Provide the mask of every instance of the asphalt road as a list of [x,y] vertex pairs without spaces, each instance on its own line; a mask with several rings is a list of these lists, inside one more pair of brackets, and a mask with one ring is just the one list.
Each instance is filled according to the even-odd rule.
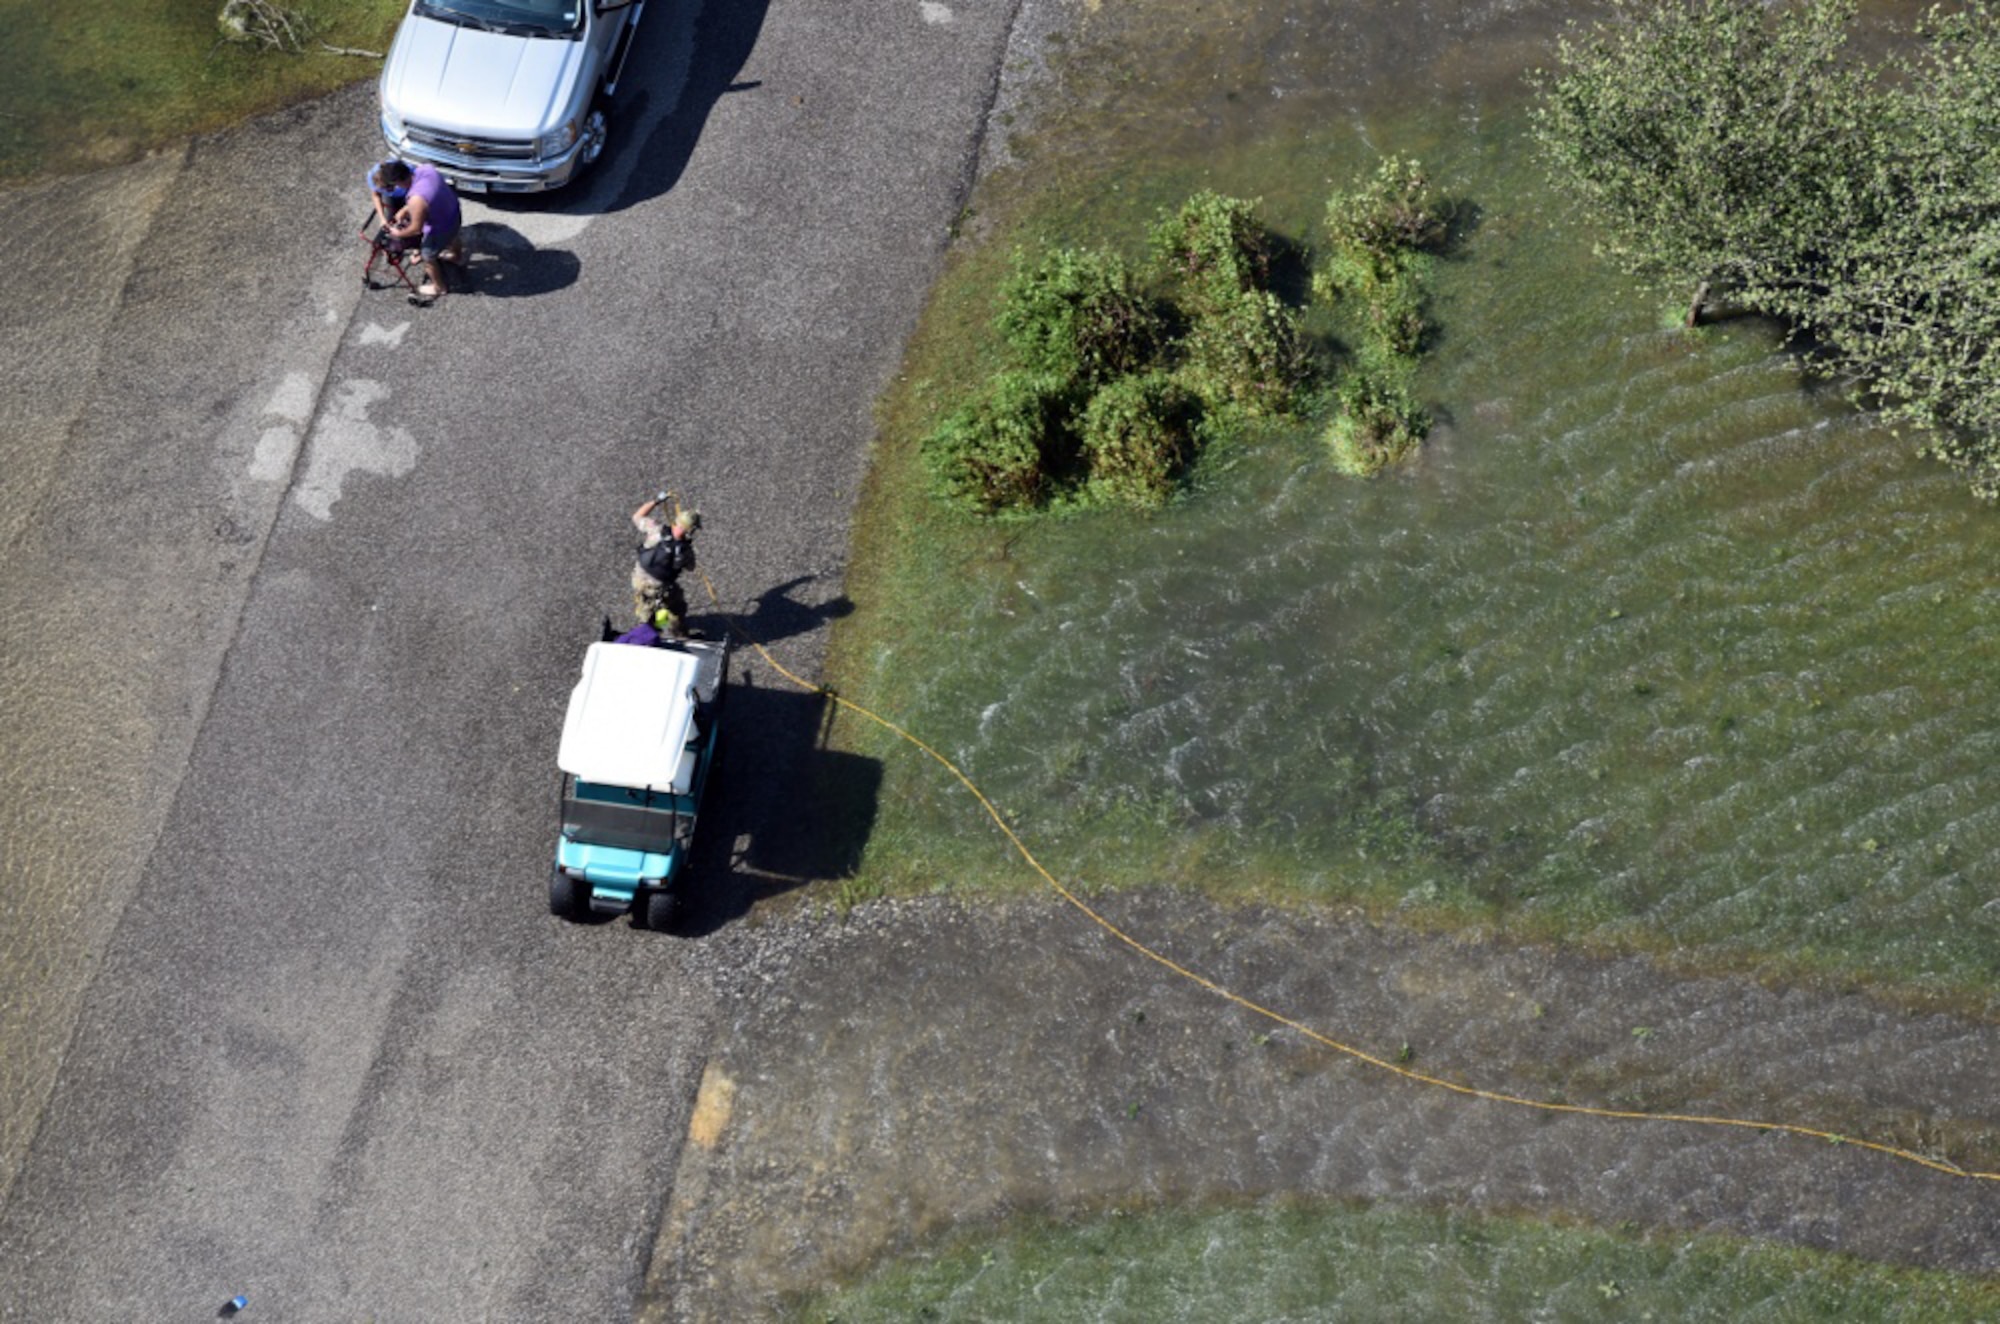
[[[580,648],[625,600],[629,509],[663,483],[703,508],[702,565],[791,665],[810,673],[839,599],[846,524],[871,430],[870,406],[895,364],[970,183],[1018,3],[734,4],[654,1],[636,49],[607,164],[591,182],[552,201],[471,206],[469,287],[426,311],[360,287],[362,173],[380,151],[367,86],[106,175],[0,195],[6,445],[0,675],[5,704],[0,944],[6,1111],[0,1114],[0,1317],[48,1320],[205,1318],[240,1291],[259,1319],[618,1319],[635,1308],[716,1016],[715,943],[550,920],[543,891],[552,842],[555,739]],[[742,665],[720,800],[703,823],[712,893],[695,929],[735,925],[759,896],[819,870],[809,803],[819,713],[774,676]]]

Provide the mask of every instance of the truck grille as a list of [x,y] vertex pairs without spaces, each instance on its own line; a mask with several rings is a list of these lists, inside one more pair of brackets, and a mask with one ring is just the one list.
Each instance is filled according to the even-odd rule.
[[511,161],[530,162],[535,159],[535,144],[532,140],[500,139],[454,134],[412,123],[406,123],[405,131],[410,142],[448,158],[469,162],[492,161]]

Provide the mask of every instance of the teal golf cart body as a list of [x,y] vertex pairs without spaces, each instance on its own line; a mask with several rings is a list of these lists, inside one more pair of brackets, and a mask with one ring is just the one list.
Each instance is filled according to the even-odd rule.
[[668,929],[680,909],[699,806],[716,756],[727,677],[727,643],[676,639],[647,644],[602,642],[590,645],[570,701],[557,758],[562,775],[560,830],[550,885],[550,911],[570,920],[629,912],[642,927]]

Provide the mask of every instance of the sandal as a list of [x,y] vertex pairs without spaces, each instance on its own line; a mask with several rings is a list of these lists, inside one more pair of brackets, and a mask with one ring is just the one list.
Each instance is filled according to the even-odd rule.
[[427,281],[418,287],[416,292],[419,297],[426,299],[435,299],[443,295],[443,290],[434,283]]

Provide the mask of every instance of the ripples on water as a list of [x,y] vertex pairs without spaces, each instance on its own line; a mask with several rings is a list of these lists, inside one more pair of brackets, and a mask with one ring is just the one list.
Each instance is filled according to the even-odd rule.
[[[2000,636],[1999,517],[1874,422],[1806,382],[1770,327],[1743,321],[1685,334],[1588,255],[1588,237],[1565,225],[1523,142],[1517,71],[1544,54],[1547,7],[1436,7],[1485,14],[1487,45],[1476,49],[1445,20],[1404,40],[1385,10],[1365,47],[1343,46],[1341,21],[1266,15],[1267,31],[1191,31],[1215,85],[1268,87],[1253,113],[1231,92],[1178,96],[1162,81],[1098,98],[1089,137],[1039,143],[1045,191],[1087,231],[1091,191],[1166,195],[1197,180],[1265,199],[1266,215],[1301,238],[1328,191],[1386,150],[1420,153],[1448,193],[1476,202],[1481,221],[1436,282],[1441,343],[1421,386],[1442,421],[1412,472],[1364,484],[1334,474],[1312,434],[1267,439],[1191,500],[1156,520],[1101,516],[1038,527],[962,622],[961,666],[927,681],[917,726],[936,734],[1035,840],[1056,843],[1080,873],[1144,842],[1184,856],[1183,876],[1271,861],[1332,888],[1363,884],[1549,922],[1557,931],[1795,955],[1840,967],[1973,988],[2000,972]],[[1378,96],[1401,69],[1431,89],[1421,111],[1310,89],[1341,61],[1360,62]],[[916,816],[948,833],[961,805],[940,788]],[[1140,129],[1150,97],[1179,108],[1154,138]]]

